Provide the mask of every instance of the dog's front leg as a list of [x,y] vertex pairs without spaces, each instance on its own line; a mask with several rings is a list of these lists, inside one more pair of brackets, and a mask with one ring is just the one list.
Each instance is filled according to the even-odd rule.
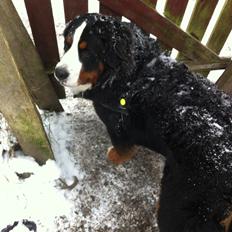
[[99,103],[94,102],[94,106],[96,111],[98,115],[105,125],[107,129],[109,135],[113,146],[109,148],[107,153],[108,159],[114,163],[115,164],[121,164],[131,159],[136,153],[137,149],[135,145],[134,144],[133,140],[129,134],[129,127],[130,123],[129,123],[125,117],[122,121],[121,119],[121,114],[115,113],[113,113],[106,108],[101,105],[97,104]]
[[108,149],[107,155],[109,160],[113,162],[113,163],[118,165],[130,160],[136,153],[137,149],[138,148],[134,145],[130,147],[123,147],[113,146]]
[[123,129],[119,134],[113,133],[115,132],[108,128],[107,127],[111,140],[113,146],[108,149],[107,155],[109,160],[118,165],[130,160],[136,153],[137,151],[137,146],[135,146],[129,137],[123,131]]

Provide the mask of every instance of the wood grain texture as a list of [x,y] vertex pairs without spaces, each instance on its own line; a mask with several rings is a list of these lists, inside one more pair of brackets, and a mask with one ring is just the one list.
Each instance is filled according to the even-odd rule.
[[111,9],[107,7],[102,4],[100,4],[100,13],[104,15],[107,15],[114,16],[120,19],[122,18],[122,16]]
[[158,37],[162,41],[169,46],[175,48],[183,53],[187,57],[192,60],[195,60],[204,63],[215,61],[219,61],[221,59],[214,52],[204,46],[197,40],[193,37],[183,31],[173,23],[167,19],[163,17],[155,10],[147,6],[140,1],[134,0],[116,0],[118,1],[110,0],[100,0],[101,3],[119,13],[126,16],[128,18],[144,29],[146,32],[151,33]]
[[207,0],[201,1],[203,0],[197,0],[197,1],[190,19],[190,21],[187,28],[187,32],[188,32],[194,37],[199,40],[201,40],[203,37],[211,18],[216,7],[218,2],[218,0]]
[[221,76],[216,83],[218,86],[218,87],[222,89],[226,92],[230,94],[232,94],[232,61],[229,66],[226,68],[224,72]]
[[[29,20],[32,32],[35,45],[40,56],[42,60],[44,66],[46,70],[54,70],[55,66],[59,60],[59,55],[56,36],[54,21],[53,17],[51,4],[50,0],[24,0]],[[64,98],[65,96],[64,88],[59,85],[54,85],[54,88],[59,98]]]
[[141,1],[150,7],[155,9],[157,4],[157,1],[159,0],[143,0]]
[[[211,18],[216,7],[218,2],[218,0],[207,0],[201,1],[203,0],[197,0],[197,1],[192,14],[186,31],[191,35],[197,39],[197,40],[201,41],[203,37]],[[177,59],[179,60],[183,59],[183,55],[182,57],[180,53],[177,55]]]
[[215,53],[219,54],[228,36],[232,29],[232,0],[227,0],[220,15],[218,19],[211,35],[207,43],[207,47],[214,51]]
[[73,19],[77,16],[88,12],[88,0],[63,0],[64,7],[65,17],[66,22],[68,22]]
[[165,6],[164,15],[174,23],[179,26],[181,23],[188,3],[188,0],[167,0],[167,1]]
[[[232,0],[227,0],[217,21],[214,28],[212,33],[206,45],[206,46],[217,54],[219,54],[225,43],[232,29]],[[206,76],[210,73],[207,71],[206,72],[202,72],[202,75]]]
[[35,44],[44,64],[46,69],[53,68],[55,64],[59,61],[59,56],[55,29],[53,17],[52,12],[51,4],[49,0],[24,0],[25,2],[29,20],[31,27],[34,40]]
[[0,27],[4,36],[8,43],[9,48],[12,52],[14,59],[23,74],[23,78],[26,83],[35,103],[37,104],[39,108],[47,110],[61,111],[63,110],[60,104],[57,96],[51,83],[49,78],[45,73],[41,60],[27,32],[22,23],[11,1],[3,0],[0,3]]
[[24,53],[21,46],[28,46],[32,47],[32,44],[29,44],[27,39],[24,40],[20,37],[22,36],[17,29],[18,21],[11,13],[9,20],[9,8],[13,9],[12,1],[4,0],[0,1],[0,82],[0,98],[2,99],[0,102],[0,109],[18,140],[25,154],[33,156],[38,162],[43,163],[48,159],[53,159],[54,157],[40,118],[30,93],[28,90],[24,80],[27,70],[27,66],[31,65],[30,59],[26,58],[27,53]]

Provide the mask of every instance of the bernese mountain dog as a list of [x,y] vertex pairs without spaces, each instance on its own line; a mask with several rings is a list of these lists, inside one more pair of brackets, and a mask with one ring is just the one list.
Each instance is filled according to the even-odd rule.
[[136,146],[141,145],[164,155],[166,159],[161,185],[161,191],[158,212],[158,223],[160,232],[232,232],[232,99],[203,77],[197,74],[191,73],[185,65],[172,59],[161,52],[156,40],[152,39],[142,30],[132,23],[122,22],[113,17],[96,14],[86,14],[76,18],[68,24],[64,32],[65,44],[65,54],[55,68],[55,75],[61,84],[70,88],[77,93],[81,93],[84,98],[92,100],[97,114],[106,126],[113,145],[108,151],[109,159],[118,164],[131,159],[136,152]]

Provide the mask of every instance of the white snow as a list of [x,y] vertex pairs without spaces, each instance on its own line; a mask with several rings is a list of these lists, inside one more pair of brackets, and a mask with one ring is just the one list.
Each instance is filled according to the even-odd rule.
[[[39,231],[56,231],[54,222],[56,217],[69,214],[71,206],[71,203],[64,197],[64,191],[56,187],[58,178],[61,176],[60,170],[54,161],[49,160],[45,165],[41,167],[30,157],[25,158],[20,152],[16,152],[15,157],[8,160],[1,159],[0,164],[0,184],[1,188],[0,195],[1,215],[0,222],[0,229],[4,229],[7,225],[12,224],[16,221],[21,221],[24,219],[30,220],[35,222]],[[20,180],[16,174],[17,173],[26,173],[24,172],[32,173],[30,177],[24,180]]]
[[[59,178],[70,178],[76,174],[76,171],[73,166],[73,162],[67,157],[68,153],[64,143],[66,135],[65,119],[60,121],[55,116],[54,118],[48,117],[43,119],[46,126],[48,126],[48,119],[49,121],[49,135],[52,142],[54,152],[57,156],[57,162],[50,160],[46,161],[46,165],[40,166],[30,157],[26,157],[20,151],[16,151],[10,158],[8,157],[9,151],[16,139],[12,136],[6,123],[3,117],[0,121],[1,130],[0,131],[0,150],[5,154],[0,156],[0,184],[1,188],[0,195],[1,214],[0,221],[0,230],[4,228],[8,225],[12,225],[16,221],[21,221],[25,219],[33,221],[36,223],[38,231],[56,231],[55,218],[64,215],[70,215],[72,204],[65,196],[65,190],[61,190],[59,186]],[[16,175],[24,173],[29,173],[29,177],[25,179],[21,179]],[[18,230],[13,231],[21,231],[17,226]],[[26,227],[22,225],[20,226],[26,228]]]

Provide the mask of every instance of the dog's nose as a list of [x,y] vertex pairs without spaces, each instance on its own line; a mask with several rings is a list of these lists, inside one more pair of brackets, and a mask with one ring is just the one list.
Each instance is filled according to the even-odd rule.
[[56,77],[61,81],[62,81],[68,78],[69,74],[68,70],[66,68],[62,67],[56,67],[55,70],[54,75],[55,73],[55,77]]

